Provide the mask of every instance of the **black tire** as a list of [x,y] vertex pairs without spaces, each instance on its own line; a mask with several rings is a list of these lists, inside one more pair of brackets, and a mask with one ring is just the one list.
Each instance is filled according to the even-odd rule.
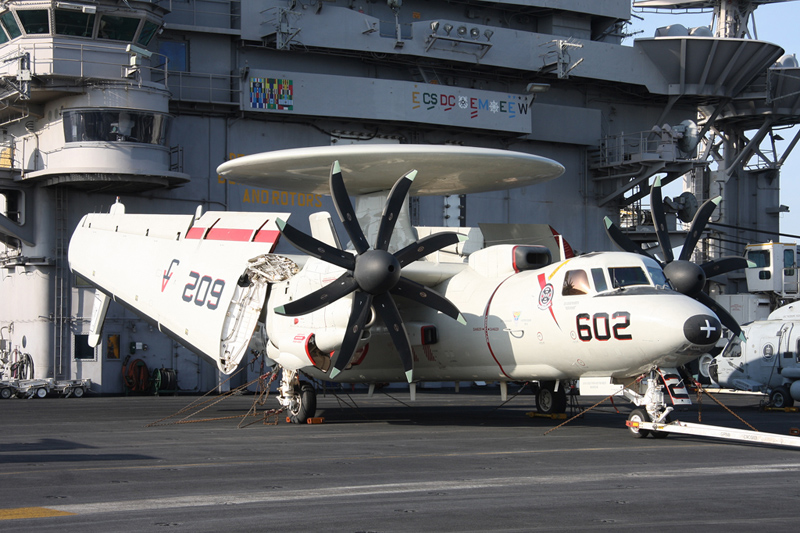
[[[649,422],[650,418],[646,411],[641,408],[637,408],[632,410],[628,417],[628,422]],[[638,438],[644,438],[651,434],[649,430],[628,426],[630,431],[632,435]]]
[[290,419],[292,423],[299,424],[306,424],[308,419],[314,417],[316,410],[316,392],[313,386],[309,383],[304,382],[300,384],[297,399],[290,409]]
[[10,399],[13,393],[11,389],[9,388],[3,388],[1,389],[0,390],[0,399]]
[[45,398],[47,395],[47,390],[43,387],[36,389],[34,393],[35,397],[40,398]]
[[789,392],[788,388],[784,386],[779,386],[771,391],[770,396],[770,402],[773,407],[781,409],[793,406],[794,401]]
[[555,391],[555,382],[550,381],[541,383],[536,395],[536,403],[537,411],[542,414],[558,414],[566,412],[567,402],[566,391],[563,385],[559,386],[558,391]]
[[77,386],[79,387],[75,387],[72,391],[72,396],[76,398],[80,398],[84,396],[84,392],[85,392],[83,387]]

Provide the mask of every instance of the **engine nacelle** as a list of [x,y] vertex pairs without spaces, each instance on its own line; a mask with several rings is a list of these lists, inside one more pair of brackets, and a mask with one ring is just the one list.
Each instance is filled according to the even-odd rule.
[[[283,367],[292,370],[298,370],[305,367],[312,366],[324,372],[328,371],[331,365],[331,357],[340,346],[344,337],[344,330],[340,328],[329,328],[312,333],[296,331],[287,333],[279,337],[275,343],[271,338],[267,348],[267,355]],[[371,337],[369,330],[364,330],[355,352],[349,364],[354,365],[359,364],[366,354],[368,344]]]
[[267,347],[267,355],[283,367],[292,370],[297,370],[309,366],[313,366],[323,371],[327,371],[330,366],[330,354],[326,354],[317,346],[314,333],[290,332],[278,339],[277,345],[270,341]]

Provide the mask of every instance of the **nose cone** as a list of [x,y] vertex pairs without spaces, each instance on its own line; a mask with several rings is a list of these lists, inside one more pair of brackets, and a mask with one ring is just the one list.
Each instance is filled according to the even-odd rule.
[[683,327],[684,335],[689,342],[696,345],[713,345],[721,338],[722,327],[720,322],[716,317],[709,315],[694,315],[686,320]]

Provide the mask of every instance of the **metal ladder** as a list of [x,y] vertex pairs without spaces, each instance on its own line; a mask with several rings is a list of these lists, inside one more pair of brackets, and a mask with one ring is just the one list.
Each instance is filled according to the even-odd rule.
[[53,321],[54,328],[53,361],[53,378],[57,379],[63,377],[64,368],[63,361],[65,342],[65,335],[68,331],[67,324],[69,313],[67,307],[68,303],[67,292],[69,285],[66,279],[67,271],[65,267],[66,255],[66,230],[67,194],[62,186],[55,186],[54,191],[55,225],[54,290]]

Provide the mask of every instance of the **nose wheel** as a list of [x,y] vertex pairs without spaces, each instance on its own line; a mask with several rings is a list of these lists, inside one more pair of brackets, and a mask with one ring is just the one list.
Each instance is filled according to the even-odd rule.
[[[665,432],[641,428],[640,423],[656,422],[662,424],[669,424],[672,420],[670,414],[673,410],[672,406],[667,406],[667,393],[665,393],[664,379],[656,368],[647,373],[647,378],[635,384],[636,389],[626,387],[622,392],[625,397],[637,406],[629,414],[626,424],[632,435],[638,438],[643,438],[651,435],[655,438],[664,438],[669,434]],[[667,377],[674,375],[666,372]]]
[[628,423],[627,425],[632,435],[638,438],[644,438],[648,436],[650,432],[649,430],[640,428],[639,425],[642,422],[650,422],[650,419],[645,409],[641,408],[637,408],[632,410],[628,417]]

